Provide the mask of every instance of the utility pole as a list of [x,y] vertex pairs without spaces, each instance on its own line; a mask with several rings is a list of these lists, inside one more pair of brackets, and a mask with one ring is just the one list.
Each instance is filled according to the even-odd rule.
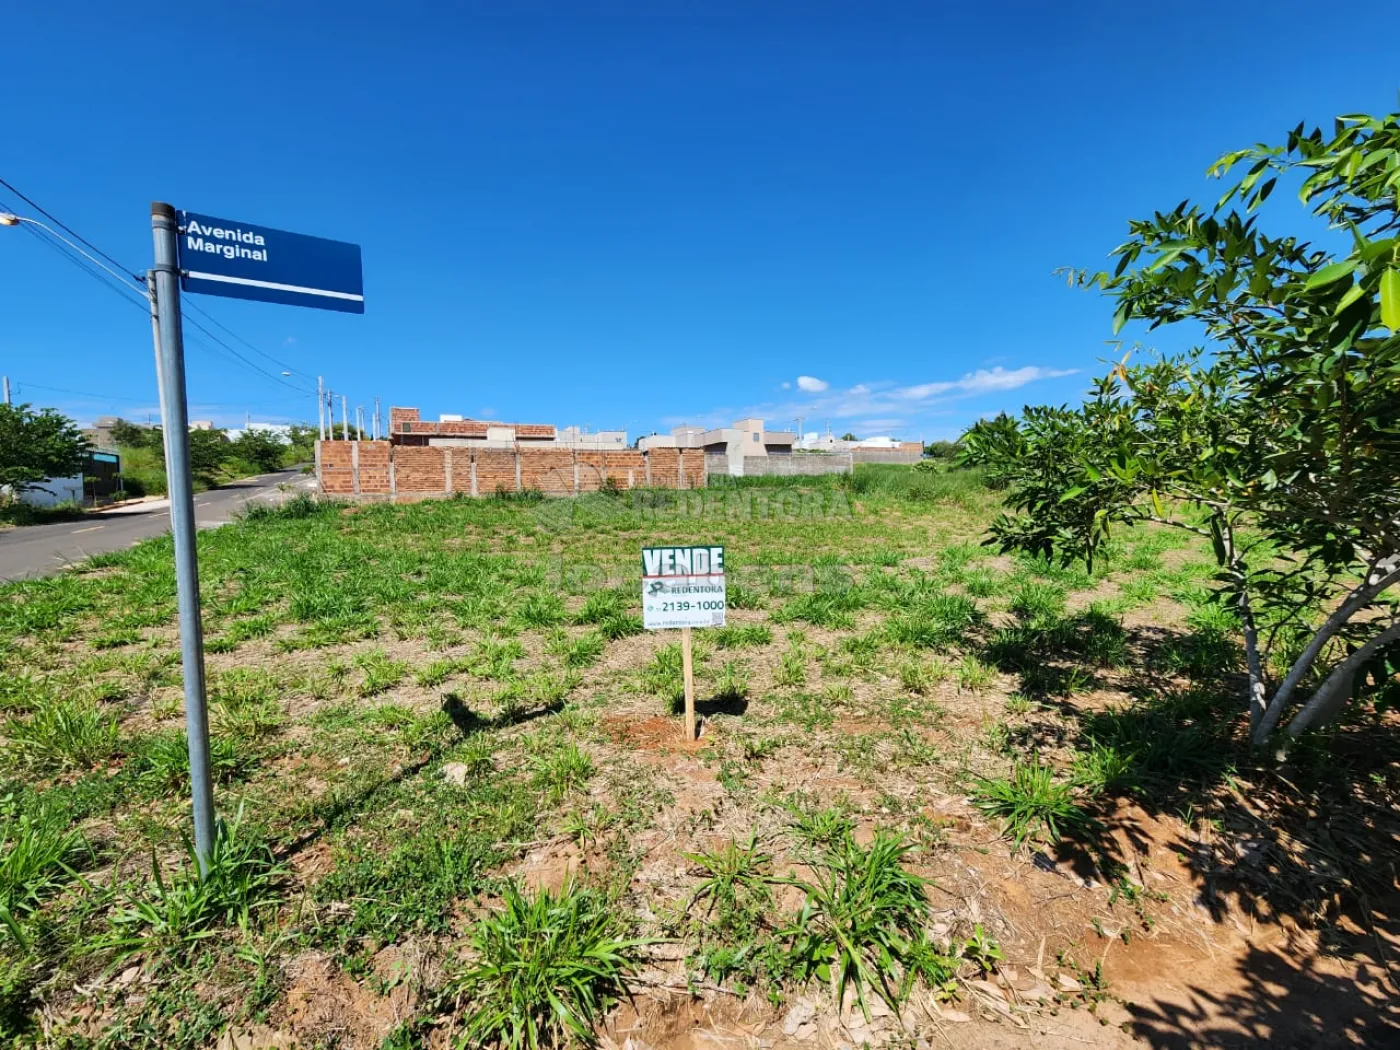
[[12,404],[11,400],[10,381],[8,376],[3,376],[3,403],[7,405]]
[[177,215],[172,205],[156,201],[151,208],[155,260],[147,284],[154,292],[154,321],[158,337],[158,375],[176,576],[195,847],[199,871],[204,875],[214,848],[216,833],[211,774],[194,508],[189,455],[189,437],[180,300]]
[[349,433],[348,408],[348,399],[346,395],[341,394],[342,408],[342,439],[346,440],[350,440]]
[[374,400],[373,435],[373,439],[377,442],[380,438],[381,428],[380,411],[380,398],[376,396]]
[[363,435],[364,429],[364,406],[357,405],[356,414],[356,428],[357,438]]
[[325,402],[323,377],[318,376],[318,391],[317,395],[318,407],[318,422],[319,440],[326,441]]

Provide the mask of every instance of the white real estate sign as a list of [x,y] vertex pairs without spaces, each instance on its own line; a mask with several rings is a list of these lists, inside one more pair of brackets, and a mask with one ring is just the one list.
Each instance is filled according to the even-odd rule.
[[650,630],[721,626],[725,625],[726,595],[724,568],[724,548],[720,546],[684,546],[680,547],[650,547],[642,549],[642,594],[644,627]]

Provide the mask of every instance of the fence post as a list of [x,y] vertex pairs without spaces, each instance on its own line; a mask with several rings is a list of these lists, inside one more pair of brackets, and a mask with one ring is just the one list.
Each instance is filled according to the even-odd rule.
[[519,446],[517,443],[514,447],[515,457],[515,473],[516,491],[519,492],[523,491],[522,482],[521,456]]
[[477,461],[476,459],[475,450],[471,450],[470,469],[470,492],[473,497],[478,496]]
[[444,457],[444,493],[450,497],[453,493],[453,467],[454,463],[453,454],[453,449],[450,447],[444,447],[443,451]]
[[352,445],[351,451],[352,465],[352,477],[353,493],[357,496],[361,494],[361,489],[359,463],[360,442],[357,439]]

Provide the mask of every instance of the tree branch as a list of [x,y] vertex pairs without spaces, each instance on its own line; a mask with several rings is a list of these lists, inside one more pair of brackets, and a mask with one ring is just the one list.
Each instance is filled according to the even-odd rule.
[[1393,555],[1374,564],[1365,581],[1352,591],[1344,601],[1329,617],[1294,663],[1285,679],[1273,696],[1262,719],[1253,731],[1253,741],[1256,746],[1263,744],[1276,727],[1291,696],[1324,647],[1355,614],[1400,580],[1400,555]]
[[1335,667],[1323,683],[1288,725],[1286,731],[1290,737],[1296,738],[1315,723],[1324,725],[1331,721],[1349,698],[1345,686],[1353,681],[1356,673],[1378,650],[1400,638],[1400,620],[1397,620]]

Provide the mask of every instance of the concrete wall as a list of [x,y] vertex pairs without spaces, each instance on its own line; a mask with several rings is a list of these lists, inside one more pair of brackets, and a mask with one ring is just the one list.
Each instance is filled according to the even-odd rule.
[[744,476],[816,476],[851,472],[853,464],[851,453],[821,454],[798,454],[758,457],[744,457]]
[[629,449],[611,451],[519,444],[511,448],[392,444],[387,441],[326,441],[317,443],[318,477],[322,493],[339,498],[373,501],[406,501],[455,495],[489,496],[499,491],[514,492],[534,490],[550,495],[570,495],[613,487],[702,488],[705,482],[705,456],[701,450],[657,449],[645,452]]
[[852,459],[850,453],[826,454],[788,454],[759,457],[755,456],[745,457],[742,462],[742,471],[731,469],[735,461],[723,453],[706,453],[706,471],[710,475],[757,476],[816,476],[840,473],[850,473],[852,469]]
[[876,463],[913,464],[919,462],[922,458],[922,451],[911,451],[864,449],[854,449],[849,453],[853,458],[853,463]]

